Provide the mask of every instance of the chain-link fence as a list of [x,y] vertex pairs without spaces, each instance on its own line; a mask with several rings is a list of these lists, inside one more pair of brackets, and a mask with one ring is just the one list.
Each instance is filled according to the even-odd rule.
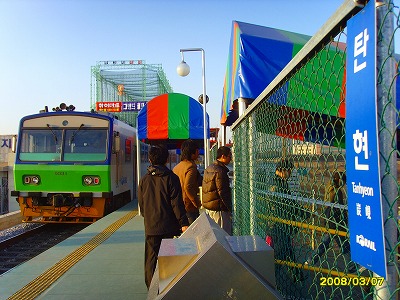
[[275,269],[277,288],[284,298],[293,299],[396,299],[399,286],[399,243],[398,200],[399,178],[397,174],[399,152],[396,132],[398,125],[396,102],[396,81],[399,70],[394,48],[400,26],[398,8],[392,0],[377,7],[378,21],[378,124],[380,152],[382,195],[388,275],[388,280],[384,282],[375,274],[351,261],[347,219],[347,203],[345,125],[345,101],[346,22],[361,10],[353,1],[345,1],[340,8],[310,41],[232,126],[234,161],[234,235],[256,234],[262,237],[273,246],[275,255]]

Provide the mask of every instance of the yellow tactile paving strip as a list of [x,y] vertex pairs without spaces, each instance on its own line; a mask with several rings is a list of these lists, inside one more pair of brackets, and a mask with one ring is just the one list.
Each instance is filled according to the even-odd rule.
[[74,251],[36,278],[22,288],[7,299],[10,300],[27,300],[34,299],[48,288],[59,278],[80,260],[99,245],[109,238],[111,235],[127,222],[137,215],[138,211],[137,210],[133,210],[106,228],[86,243]]

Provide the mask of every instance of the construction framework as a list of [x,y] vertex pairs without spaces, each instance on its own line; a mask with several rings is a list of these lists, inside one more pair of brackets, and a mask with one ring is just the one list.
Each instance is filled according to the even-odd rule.
[[161,94],[174,92],[171,87],[162,68],[161,64],[146,64],[144,60],[114,60],[110,61],[98,61],[96,65],[91,67],[91,109],[98,110],[100,102],[106,102],[112,104],[122,103],[121,109],[110,110],[121,120],[135,127],[137,126],[137,116],[138,112],[148,101]]

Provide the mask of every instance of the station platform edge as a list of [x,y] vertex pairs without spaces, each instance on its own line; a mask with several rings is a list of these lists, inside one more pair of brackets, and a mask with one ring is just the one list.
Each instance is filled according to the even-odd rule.
[[144,231],[143,218],[138,215],[137,202],[133,201],[123,207],[92,224],[81,231],[32,259],[1,275],[0,276],[0,300],[15,299],[59,300],[64,299],[98,300],[105,299],[121,300],[130,299],[146,299],[148,291],[144,282]]

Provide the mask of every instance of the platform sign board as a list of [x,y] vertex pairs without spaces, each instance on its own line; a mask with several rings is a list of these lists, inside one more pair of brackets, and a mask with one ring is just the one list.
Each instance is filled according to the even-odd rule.
[[122,102],[122,111],[133,111],[137,112],[141,110],[147,103],[147,101],[139,101],[135,102]]
[[121,112],[122,108],[122,103],[120,102],[96,102],[96,111],[115,112]]
[[147,101],[126,102],[117,101],[115,102],[96,102],[96,111],[118,112],[126,112],[124,111],[133,112],[137,112],[141,110],[147,103]]
[[351,255],[352,260],[385,278],[387,273],[384,240],[381,194],[377,122],[376,83],[376,24],[375,1],[369,1],[365,8],[347,22],[348,45],[346,63],[347,67],[346,100],[346,164],[348,195],[349,231],[350,235]]

